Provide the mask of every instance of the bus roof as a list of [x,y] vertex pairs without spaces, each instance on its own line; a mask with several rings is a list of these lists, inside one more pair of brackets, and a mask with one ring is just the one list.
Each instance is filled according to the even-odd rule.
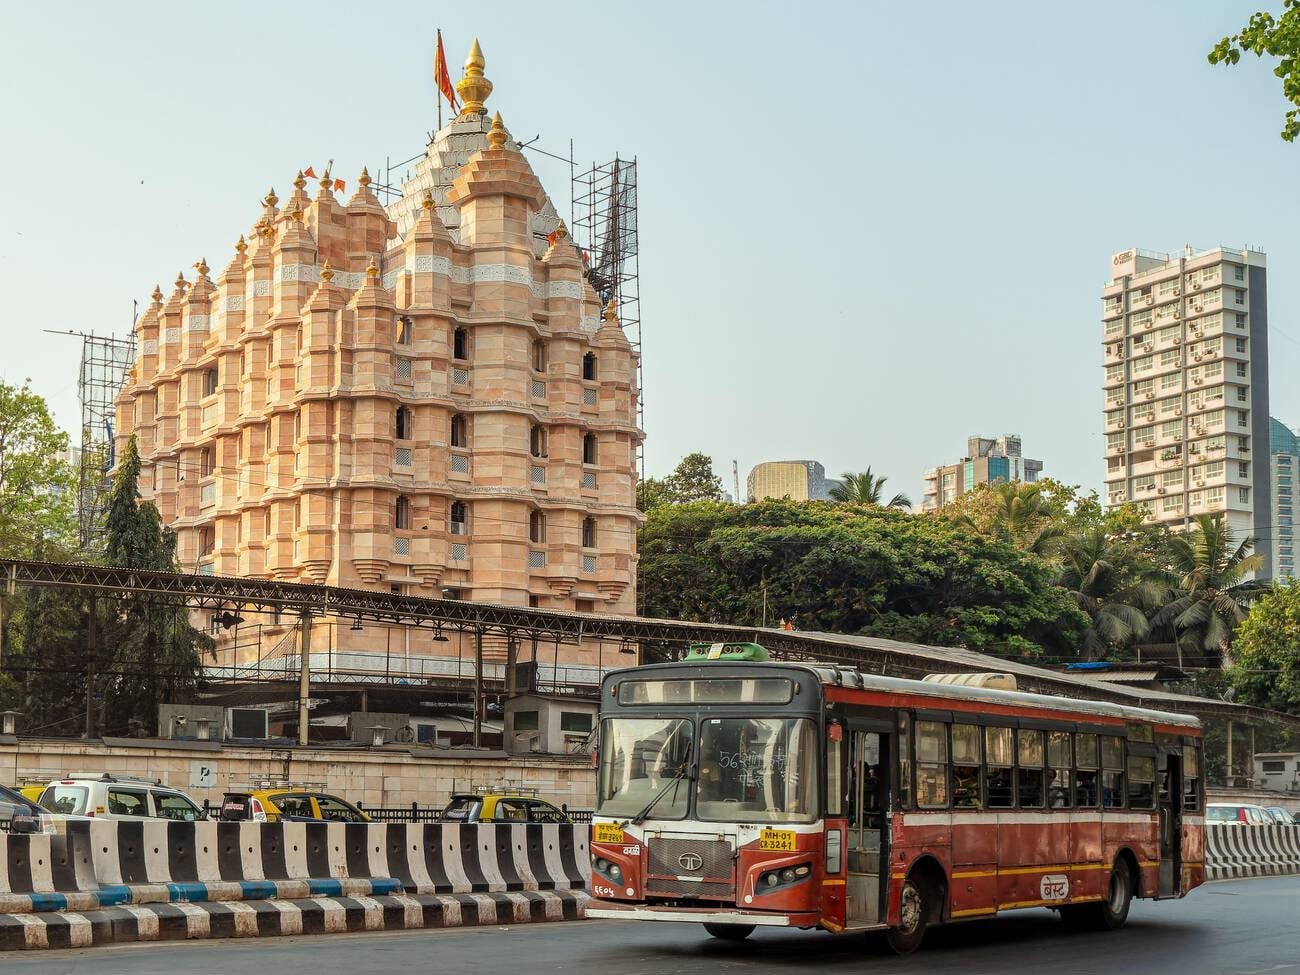
[[812,673],[823,685],[858,690],[883,692],[933,699],[937,702],[965,702],[1038,709],[1133,721],[1142,721],[1198,729],[1203,725],[1196,716],[1095,700],[894,677],[867,673],[852,667],[816,662],[762,662],[697,664],[691,661],[655,664],[613,672],[605,678],[626,677],[633,673],[692,669],[705,670],[710,676],[721,677],[728,671],[753,673],[756,669],[801,670]]

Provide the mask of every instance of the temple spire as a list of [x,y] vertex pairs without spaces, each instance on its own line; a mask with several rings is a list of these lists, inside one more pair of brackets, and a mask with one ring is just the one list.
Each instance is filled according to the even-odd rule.
[[485,60],[477,37],[464,64],[464,75],[455,85],[462,102],[461,114],[485,114],[486,110],[484,103],[493,91],[493,84],[484,76]]

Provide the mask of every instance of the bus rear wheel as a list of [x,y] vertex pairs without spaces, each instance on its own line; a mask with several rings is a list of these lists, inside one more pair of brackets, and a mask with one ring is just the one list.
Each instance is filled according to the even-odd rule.
[[931,896],[927,885],[918,877],[910,876],[905,880],[900,896],[898,925],[888,929],[885,934],[889,946],[897,955],[906,955],[915,951],[923,940],[932,911]]
[[1135,888],[1135,879],[1126,859],[1117,859],[1113,866],[1105,897],[1101,902],[1061,907],[1062,921],[1072,930],[1114,930],[1123,926],[1127,920]]
[[739,942],[745,940],[755,929],[754,925],[716,923],[704,923],[704,927],[707,933],[713,937],[722,940]]

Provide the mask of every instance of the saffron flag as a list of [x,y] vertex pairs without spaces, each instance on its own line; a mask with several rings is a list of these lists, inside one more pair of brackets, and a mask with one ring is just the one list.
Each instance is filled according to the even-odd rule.
[[317,178],[313,167],[309,166],[304,172],[304,176],[308,178]]
[[446,59],[440,30],[438,30],[434,72],[436,85],[441,95],[446,98],[453,111],[459,111],[456,93],[448,73]]
[[346,180],[336,178],[334,181],[333,186],[334,191],[343,192],[346,188]]

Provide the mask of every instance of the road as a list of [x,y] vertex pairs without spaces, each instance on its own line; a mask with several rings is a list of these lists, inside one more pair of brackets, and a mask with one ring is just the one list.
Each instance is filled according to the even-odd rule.
[[1127,927],[1118,932],[1065,935],[1056,916],[1044,910],[1011,913],[998,920],[965,923],[931,931],[921,950],[911,958],[897,959],[858,937],[837,938],[817,932],[760,932],[738,945],[713,941],[696,925],[595,921],[499,928],[325,936],[304,938],[127,945],[77,951],[9,953],[0,962],[4,975],[178,975],[268,971],[280,975],[424,975],[431,972],[486,973],[616,972],[620,975],[849,972],[924,972],[928,975],[1013,975],[1049,972],[1053,975],[1263,975],[1300,975],[1300,876],[1210,884],[1177,903],[1135,902]]

